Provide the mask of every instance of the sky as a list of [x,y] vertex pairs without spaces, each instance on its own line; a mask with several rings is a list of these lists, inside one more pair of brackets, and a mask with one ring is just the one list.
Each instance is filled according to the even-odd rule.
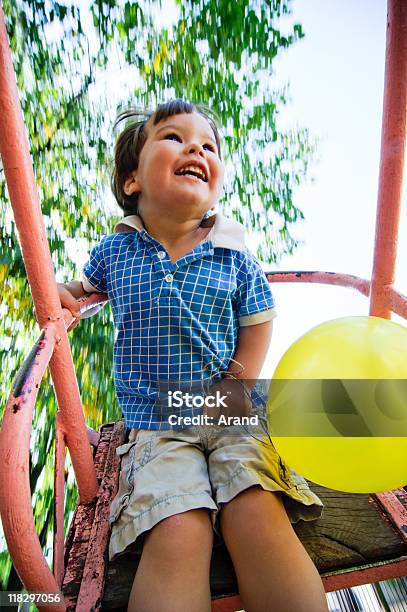
[[[292,15],[287,21],[294,19],[302,24],[306,37],[289,48],[275,63],[276,80],[282,83],[289,81],[291,101],[285,112],[284,121],[309,128],[311,135],[319,139],[317,161],[310,170],[313,180],[298,189],[295,199],[307,218],[295,229],[295,236],[304,241],[293,256],[285,257],[273,270],[320,270],[348,273],[369,279],[371,275],[374,240],[379,164],[384,75],[386,16],[387,9],[385,0],[293,0]],[[271,346],[261,376],[269,379],[284,351],[301,335],[318,324],[334,318],[369,314],[368,299],[352,289],[295,283],[272,285],[278,311]],[[407,294],[407,229],[406,198],[403,194],[396,283],[396,290]],[[403,322],[399,317],[393,316],[394,321]]]

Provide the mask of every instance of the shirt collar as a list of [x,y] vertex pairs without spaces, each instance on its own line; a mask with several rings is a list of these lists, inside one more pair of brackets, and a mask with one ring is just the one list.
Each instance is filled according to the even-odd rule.
[[[216,212],[214,224],[207,236],[206,241],[211,241],[214,248],[226,248],[239,251],[246,251],[247,249],[244,240],[244,226],[233,219],[229,219]],[[138,215],[130,215],[120,220],[115,227],[115,232],[130,232],[133,230],[140,231],[144,229],[141,219]]]

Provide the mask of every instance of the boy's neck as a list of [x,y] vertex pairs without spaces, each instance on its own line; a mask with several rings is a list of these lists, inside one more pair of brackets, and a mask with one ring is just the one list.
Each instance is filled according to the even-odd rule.
[[169,252],[181,245],[187,245],[192,247],[199,243],[208,234],[213,223],[202,223],[202,218],[179,219],[171,218],[155,215],[150,212],[144,213],[139,215],[143,222],[145,228],[151,236],[161,243]]

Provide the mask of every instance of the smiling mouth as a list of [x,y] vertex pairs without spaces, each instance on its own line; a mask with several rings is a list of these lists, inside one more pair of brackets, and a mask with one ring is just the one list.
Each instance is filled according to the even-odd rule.
[[185,176],[192,177],[206,183],[208,182],[208,180],[204,171],[200,168],[196,166],[188,166],[186,167],[176,171],[174,175],[181,176]]

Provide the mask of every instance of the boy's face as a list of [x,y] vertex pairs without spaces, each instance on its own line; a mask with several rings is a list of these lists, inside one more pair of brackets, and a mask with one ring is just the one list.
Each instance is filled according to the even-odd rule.
[[186,113],[169,117],[154,125],[151,121],[146,124],[147,139],[141,152],[138,169],[125,181],[124,189],[127,194],[139,193],[139,208],[142,215],[143,209],[184,218],[198,218],[213,207],[219,199],[223,184],[224,168],[219,156],[214,134],[208,121],[198,113]]

